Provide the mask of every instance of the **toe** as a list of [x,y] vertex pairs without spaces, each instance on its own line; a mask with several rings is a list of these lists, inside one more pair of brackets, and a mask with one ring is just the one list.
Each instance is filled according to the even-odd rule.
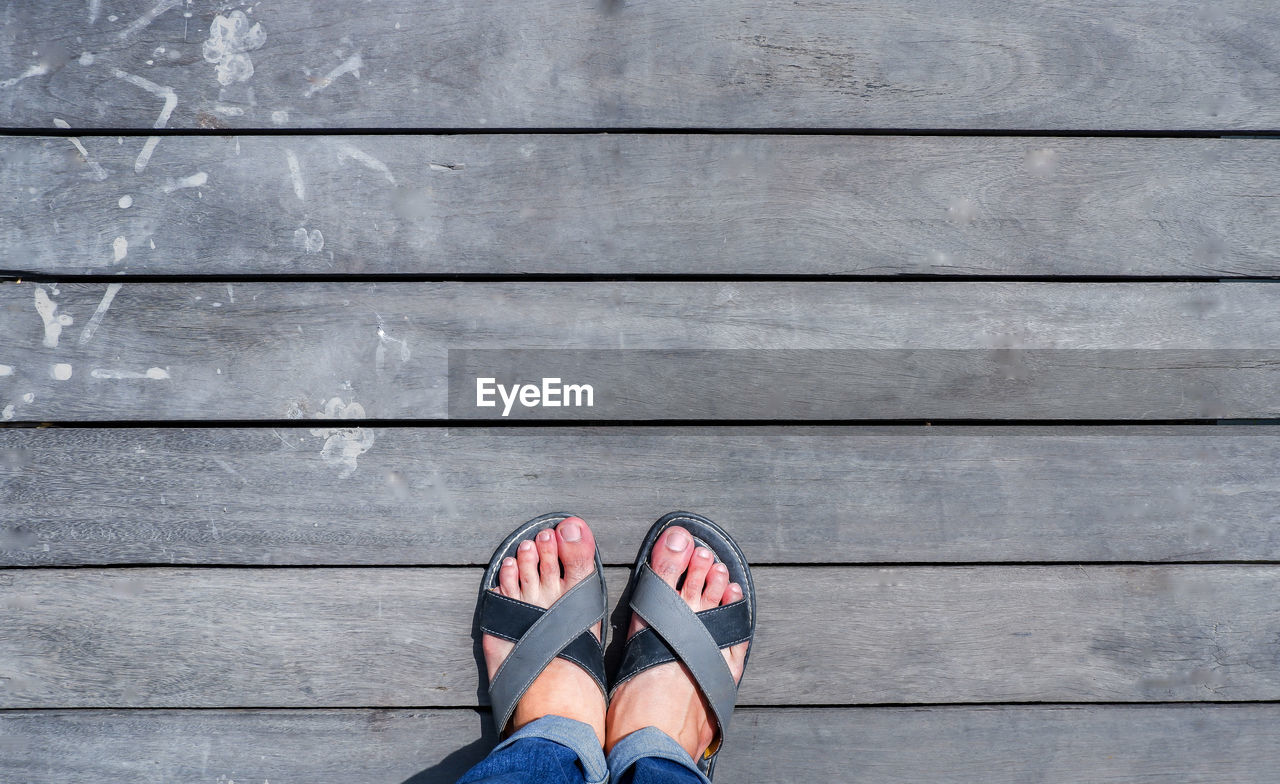
[[[744,669],[744,665],[750,642],[743,642],[724,650],[725,658],[736,681],[740,680]],[[743,599],[743,589],[736,583],[731,583],[726,590],[723,603],[728,604]]]
[[540,594],[540,580],[538,572],[538,559],[537,550],[532,540],[524,540],[518,547],[516,557],[522,598],[526,601],[534,601]]
[[569,517],[560,523],[556,529],[560,559],[564,569],[564,578],[566,585],[574,585],[595,571],[595,545],[592,533],[587,525],[581,518]]
[[706,547],[696,547],[688,567],[685,579],[680,593],[683,599],[697,610],[701,609],[700,600],[707,576],[714,562],[713,553]]
[[665,531],[656,541],[651,554],[651,566],[657,575],[674,588],[688,565],[693,551],[693,539],[686,529],[674,526]]
[[560,565],[556,537],[553,531],[545,528],[536,535],[535,540],[538,557],[538,570],[542,588],[546,591],[553,591],[558,592],[560,577]]
[[743,598],[743,590],[737,582],[729,584],[722,602],[724,604],[730,604]]
[[509,598],[520,598],[519,583],[519,577],[516,559],[509,557],[504,559],[498,575],[499,587],[502,594]]
[[724,598],[729,581],[728,568],[722,563],[718,563],[713,566],[708,574],[702,596],[702,605],[703,609],[720,606]]

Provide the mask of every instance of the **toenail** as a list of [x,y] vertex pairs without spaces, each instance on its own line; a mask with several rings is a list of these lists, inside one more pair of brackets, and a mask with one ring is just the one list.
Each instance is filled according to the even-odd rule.
[[689,536],[682,531],[676,531],[667,537],[666,545],[668,549],[677,552],[682,552],[687,549],[689,542]]
[[581,528],[575,523],[569,522],[565,522],[558,529],[561,535],[566,542],[578,542],[581,538]]
[[727,566],[722,563],[716,563],[713,568],[717,573],[727,573]]
[[707,549],[703,548],[699,548],[695,551],[695,555],[701,559],[706,559],[711,557],[711,552]]
[[534,549],[534,542],[527,540],[524,541],[519,544],[519,549],[523,551],[528,551]]
[[543,542],[548,542],[551,538],[551,532],[548,530],[544,530],[539,532],[537,536],[538,539]]
[[516,558],[508,557],[503,560],[503,567],[513,567],[517,565]]

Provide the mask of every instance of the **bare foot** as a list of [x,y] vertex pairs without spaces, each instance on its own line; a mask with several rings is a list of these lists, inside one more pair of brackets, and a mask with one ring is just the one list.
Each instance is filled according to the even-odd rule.
[[[498,593],[547,609],[571,587],[590,575],[595,570],[595,545],[592,533],[582,518],[569,517],[559,523],[555,530],[547,529],[520,544],[515,558],[506,558],[500,569]],[[536,679],[516,705],[511,721],[513,731],[543,716],[554,715],[575,719],[591,725],[603,744],[604,739],[605,699],[596,681],[578,665],[556,657]],[[487,634],[482,637],[482,646],[490,680],[513,648],[515,643]],[[599,640],[602,629],[598,623],[592,631]]]
[[[645,670],[617,688],[608,706],[606,751],[628,734],[648,726],[656,727],[676,740],[696,762],[715,738],[716,726],[709,708],[685,666],[675,661]],[[734,602],[743,597],[742,587],[730,582],[727,567],[715,563],[712,551],[702,547],[694,548],[692,536],[682,527],[672,526],[660,536],[652,550],[651,565],[657,575],[674,588],[683,573],[686,577],[679,593],[695,612]],[[745,642],[722,651],[735,680],[741,679],[749,643]],[[638,615],[633,615],[628,638],[647,626]]]

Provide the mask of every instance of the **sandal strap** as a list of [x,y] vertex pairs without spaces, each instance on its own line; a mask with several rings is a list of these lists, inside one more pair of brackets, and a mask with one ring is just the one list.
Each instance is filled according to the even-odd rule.
[[[730,604],[698,612],[696,616],[708,630],[721,650],[751,640],[750,611],[746,598]],[[638,632],[627,641],[621,664],[618,670],[618,680],[623,681],[646,669],[677,660],[676,654],[652,628],[646,627]]]
[[[480,626],[482,632],[516,643],[547,610],[531,604],[504,596],[489,590],[484,595]],[[604,692],[606,679],[602,643],[589,631],[585,631],[559,652],[558,657],[577,664],[591,676]]]
[[[677,591],[665,582],[646,563],[641,566],[629,605],[651,628],[664,643],[672,659],[678,659],[686,665],[711,708],[722,735],[727,730],[737,696],[737,684],[721,652],[721,643]],[[630,671],[624,662],[619,684],[641,670],[662,662],[640,657],[641,649],[636,648],[637,654],[630,656],[635,672]],[[721,636],[733,637],[733,628],[729,624],[737,613],[746,609],[743,601],[741,610],[735,608],[736,603],[724,607],[724,624],[716,623]],[[750,637],[749,614],[744,614],[746,625],[737,627],[740,636]],[[633,642],[642,635],[638,634],[628,644],[629,654]],[[646,647],[652,643],[641,642]],[[717,622],[720,616],[712,616]]]
[[561,657],[578,664],[594,678],[604,692],[603,655],[601,646],[589,629],[604,618],[607,609],[602,599],[603,588],[602,577],[598,569],[571,588],[546,610],[487,591],[481,614],[481,630],[515,641],[515,646],[489,682],[489,690],[494,718],[499,734],[503,731],[517,703],[537,677],[554,658]]

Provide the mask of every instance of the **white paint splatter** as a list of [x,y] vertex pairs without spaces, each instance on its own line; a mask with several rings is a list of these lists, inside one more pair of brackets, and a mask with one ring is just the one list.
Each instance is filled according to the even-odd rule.
[[254,66],[247,52],[260,48],[265,44],[267,34],[260,23],[251,24],[246,14],[240,10],[235,10],[225,16],[220,14],[214,18],[209,31],[209,37],[203,44],[203,56],[206,61],[215,64],[215,74],[218,82],[224,86],[246,81],[253,76]]
[[1042,148],[1027,151],[1025,158],[1026,169],[1032,174],[1041,177],[1051,177],[1056,171],[1058,154],[1053,148]]
[[91,377],[98,379],[141,379],[164,380],[170,379],[170,375],[165,368],[153,367],[144,372],[120,370],[94,369],[90,372]]
[[123,30],[118,33],[118,39],[124,40],[134,35],[152,24],[154,20],[167,11],[181,4],[182,0],[162,0],[159,4],[141,16]]
[[[87,150],[80,140],[75,137],[68,137],[70,141],[80,154],[87,165],[89,165],[94,177],[98,182],[107,179],[108,175],[106,171],[95,161],[91,159]],[[55,126],[61,129],[69,129],[70,125],[64,120],[60,118],[54,118],[53,122]]]
[[[347,478],[357,470],[357,457],[369,450],[376,440],[373,432],[360,427],[346,428],[318,428],[310,430],[311,434],[326,439],[320,453],[322,458],[326,463],[342,467],[338,478]],[[324,411],[314,416],[319,419],[365,419],[365,412],[361,404],[354,401],[346,404],[337,396],[326,402]]]
[[166,193],[172,193],[180,189],[195,188],[200,187],[206,184],[208,180],[208,176],[206,172],[201,171],[191,175],[177,180],[169,179],[161,189]]
[[52,366],[51,371],[51,375],[55,380],[64,381],[70,379],[73,373],[73,369],[70,364],[62,363],[57,363]]
[[120,209],[127,209],[132,206],[133,200],[131,195],[123,195],[118,201],[118,205]]
[[349,159],[354,160],[371,170],[382,174],[390,184],[395,185],[397,181],[385,163],[354,146],[349,144],[344,144],[338,147],[338,159],[340,164]]
[[336,79],[345,74],[350,73],[359,80],[359,69],[364,66],[360,53],[356,53],[348,58],[323,77],[313,82],[304,94],[305,97],[310,97],[315,93],[327,87]]
[[150,136],[146,141],[135,162],[135,173],[142,173],[145,169],[154,151],[160,140],[159,136]]
[[299,162],[294,150],[286,149],[286,156],[294,193],[299,200],[305,200],[305,187]]
[[428,165],[430,170],[437,171],[459,171],[465,169],[465,163],[448,164],[430,163]]
[[40,63],[29,67],[21,75],[6,80],[0,81],[0,88],[5,88],[13,86],[26,79],[48,74],[51,70],[48,64],[44,63]]
[[972,223],[975,219],[978,213],[978,204],[973,200],[967,197],[957,197],[952,199],[947,208],[947,212],[951,219],[955,222],[965,225]]
[[96,59],[93,53],[87,51],[81,53],[78,58],[78,63],[82,66],[87,67],[93,65]]
[[165,101],[157,120],[153,124],[153,128],[160,129],[165,127],[177,103],[177,95],[171,87],[159,85],[143,77],[128,73],[120,69],[113,69],[113,75],[151,93]]
[[25,393],[22,397],[23,402],[30,403],[34,401],[35,397],[34,393]]
[[89,0],[89,22],[91,25],[95,23],[99,15],[101,7],[101,0]]
[[233,288],[232,284],[228,283],[227,288],[229,303],[234,305],[235,300]]
[[322,249],[324,245],[324,239],[322,233],[317,229],[308,230],[304,228],[298,228],[294,234],[294,246],[299,249],[307,253],[319,253]]
[[406,339],[397,339],[390,336],[386,333],[384,323],[381,317],[377,315],[378,321],[377,335],[379,343],[375,351],[375,371],[380,374],[384,370],[386,351],[388,344],[397,344],[399,348],[399,357],[401,362],[408,362],[412,356]]
[[122,236],[117,236],[114,240],[112,245],[113,249],[113,263],[117,263],[121,261],[127,256],[128,250],[128,242],[126,238]]
[[12,366],[0,364],[0,376],[9,376],[13,374],[14,370]]
[[121,288],[122,284],[114,283],[108,285],[103,297],[90,319],[82,331],[78,341],[78,345],[84,345],[88,343],[101,323],[114,298]]
[[63,328],[74,323],[74,319],[70,315],[57,313],[57,303],[53,302],[44,288],[36,287],[34,294],[35,307],[44,324],[45,334],[43,341],[44,346],[56,349]]
[[242,116],[244,113],[244,109],[240,107],[231,106],[220,104],[216,104],[213,109],[216,113],[226,116]]
[[283,125],[289,122],[289,111],[277,110],[271,113],[271,119],[274,125]]
[[7,421],[11,420],[15,415],[15,406],[11,404],[5,406],[0,414],[0,419]]
[[[157,119],[153,124],[153,128],[160,129],[165,127],[179,101],[172,87],[159,85],[142,77],[125,72],[117,68],[113,70],[113,75],[131,83],[163,99],[164,104]],[[161,137],[153,136],[148,138],[135,162],[135,173],[143,173]]]

